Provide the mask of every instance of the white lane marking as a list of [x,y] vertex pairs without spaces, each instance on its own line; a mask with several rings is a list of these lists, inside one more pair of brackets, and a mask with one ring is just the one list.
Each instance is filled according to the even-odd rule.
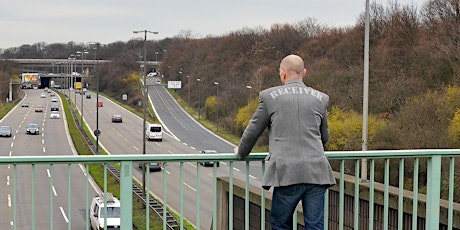
[[168,150],[168,151],[170,154],[174,154],[172,151]]
[[184,142],[182,143],[187,146],[188,144]]
[[183,184],[188,187],[192,190],[196,192],[198,190],[195,189],[191,186],[186,183]]
[[197,148],[191,146],[190,148],[194,150]]
[[67,223],[68,223],[68,219],[63,208],[61,207],[60,206],[61,213],[63,216],[66,222]]
[[46,151],[44,145],[43,148],[43,153],[47,152]]
[[10,225],[13,226],[14,225],[13,221],[10,221]]
[[12,151],[10,149],[9,156],[12,156]]
[[47,174],[50,179],[50,172],[48,168],[47,170]]
[[255,177],[250,174],[249,173],[249,177],[253,179],[256,179],[256,177]]
[[54,196],[57,196],[57,192],[56,191],[55,186],[52,186],[52,191],[53,189]]
[[10,148],[13,148],[14,144],[14,142],[12,142],[10,146]]
[[137,151],[141,150],[135,146],[132,147]]
[[192,162],[187,162],[187,164],[188,164],[195,168],[198,167],[196,165],[191,163]]
[[44,146],[44,139],[42,139],[42,143]]
[[8,196],[8,207],[11,207],[12,205],[11,199],[11,195],[9,193]]
[[10,177],[8,176],[6,177],[7,181],[7,185],[9,186],[10,182],[9,184],[10,181]]

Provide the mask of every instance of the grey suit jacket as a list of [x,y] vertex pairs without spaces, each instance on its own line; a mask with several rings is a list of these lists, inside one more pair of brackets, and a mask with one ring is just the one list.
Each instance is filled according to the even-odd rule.
[[328,140],[329,134],[327,119],[327,108],[329,100],[329,96],[321,92],[306,86],[301,80],[292,80],[281,86],[273,87],[259,93],[259,105],[244,132],[241,139],[237,154],[240,159],[246,158],[265,129],[269,128],[269,154],[267,158],[267,163],[262,185],[266,190],[273,186],[284,186],[305,183],[331,186],[336,183],[330,164],[324,153],[324,146]]

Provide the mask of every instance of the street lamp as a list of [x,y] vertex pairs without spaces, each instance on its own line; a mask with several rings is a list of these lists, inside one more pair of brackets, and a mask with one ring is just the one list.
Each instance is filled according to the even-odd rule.
[[99,61],[98,56],[98,51],[100,44],[101,43],[90,43],[90,45],[92,44],[96,45],[96,47],[92,49],[95,49],[95,53],[96,65],[95,69],[96,79],[96,131],[95,129],[94,134],[96,137],[96,154],[98,154],[99,146],[99,136],[101,133],[99,129],[99,76],[98,65]]
[[155,61],[158,62],[158,56],[159,52],[155,52]]
[[215,118],[216,122],[216,130],[218,131],[219,124],[218,119],[218,88],[219,84],[218,82],[214,82],[214,83],[216,86],[216,120]]
[[[143,143],[143,147],[142,154],[146,154],[146,140],[145,136],[146,124],[147,96],[148,91],[147,93],[146,73],[146,69],[147,43],[147,33],[157,34],[160,32],[154,31],[145,30],[142,30],[138,31],[134,31],[132,32],[136,34],[139,33],[144,33],[144,61],[143,82],[144,86],[143,103],[143,129],[141,133],[142,135]],[[143,171],[142,176],[143,174],[142,180],[143,194],[145,197],[145,180],[146,166],[144,162],[143,167]]]
[[249,113],[251,117],[252,108],[251,110],[251,92],[252,86],[249,85],[245,87],[248,89],[249,89],[249,103],[248,101],[249,109]]
[[[83,64],[84,54],[88,54],[89,52],[86,50],[82,50],[84,51],[77,51],[77,54],[81,54],[81,65],[82,75],[81,79],[82,87],[84,87],[83,85],[84,73],[84,69]],[[81,90],[81,124],[83,128],[83,93]]]
[[192,78],[188,75],[186,76],[188,79],[188,106],[190,109],[190,89],[191,87],[190,82],[190,78]]
[[198,97],[199,107],[199,118],[200,120],[201,110],[201,88],[202,82],[200,78],[198,78],[197,80],[199,83],[198,95],[199,93]]

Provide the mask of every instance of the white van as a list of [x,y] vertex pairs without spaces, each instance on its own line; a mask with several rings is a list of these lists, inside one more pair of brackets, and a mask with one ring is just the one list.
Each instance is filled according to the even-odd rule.
[[[100,230],[104,229],[105,220],[104,215],[105,211],[104,204],[104,197],[100,196],[95,196],[92,201],[90,208],[90,222],[92,230]],[[110,193],[107,193],[106,199],[107,207],[107,216],[106,220],[107,224],[107,229],[119,229],[121,221],[120,214],[120,201]]]
[[147,140],[155,140],[162,141],[163,134],[162,129],[162,125],[160,124],[148,124],[146,128],[146,130],[145,135]]

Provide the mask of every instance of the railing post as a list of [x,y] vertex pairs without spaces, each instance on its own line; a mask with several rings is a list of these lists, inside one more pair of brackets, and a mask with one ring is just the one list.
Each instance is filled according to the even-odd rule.
[[121,161],[120,184],[120,204],[121,208],[120,212],[121,216],[121,229],[132,229],[132,206],[133,208],[132,199],[132,165],[132,161]]
[[427,190],[426,213],[426,229],[435,230],[439,229],[440,198],[441,174],[441,155],[434,155],[428,159],[427,170]]

